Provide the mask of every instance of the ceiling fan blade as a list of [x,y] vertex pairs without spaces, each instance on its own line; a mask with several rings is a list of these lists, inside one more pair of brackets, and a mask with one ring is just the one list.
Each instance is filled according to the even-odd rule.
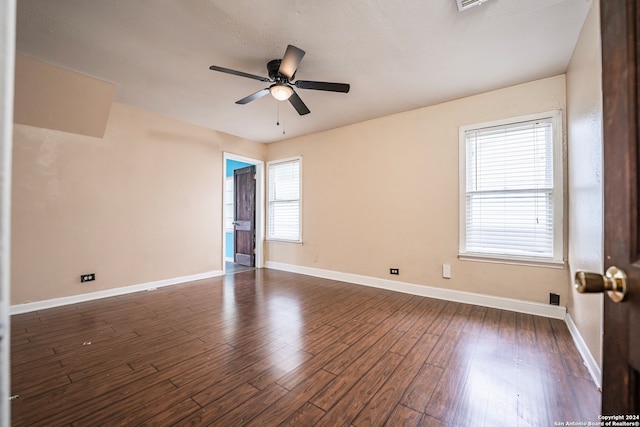
[[265,88],[252,94],[244,98],[237,101],[236,100],[236,104],[241,104],[243,105],[253,101],[264,96],[270,92],[269,88]]
[[310,113],[310,111],[295,91],[294,91],[292,95],[289,97],[289,101],[294,108],[295,108],[299,115],[305,115]]
[[239,71],[226,68],[213,65],[209,66],[210,70],[217,71],[238,76],[243,77],[249,78],[265,82],[269,82],[270,80],[268,78],[255,75]]
[[283,58],[279,67],[278,72],[283,75],[290,79],[292,78],[296,71],[300,62],[305,54],[306,52],[292,45],[288,45]]
[[295,82],[295,86],[302,89],[311,89],[325,91],[330,91],[337,92],[348,93],[350,89],[350,85],[343,83],[337,83],[325,82],[313,81],[299,80]]

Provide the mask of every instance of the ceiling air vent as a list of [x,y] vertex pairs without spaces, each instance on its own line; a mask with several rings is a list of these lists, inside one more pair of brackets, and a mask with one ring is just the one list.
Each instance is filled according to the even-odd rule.
[[456,0],[459,11],[461,12],[475,6],[478,6],[487,1],[488,0]]

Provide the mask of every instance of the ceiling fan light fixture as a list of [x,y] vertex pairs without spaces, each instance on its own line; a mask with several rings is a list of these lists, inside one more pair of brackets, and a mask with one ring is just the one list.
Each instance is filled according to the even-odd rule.
[[284,101],[289,99],[293,93],[293,89],[289,86],[285,84],[280,83],[276,83],[269,88],[271,95],[276,99],[280,101]]

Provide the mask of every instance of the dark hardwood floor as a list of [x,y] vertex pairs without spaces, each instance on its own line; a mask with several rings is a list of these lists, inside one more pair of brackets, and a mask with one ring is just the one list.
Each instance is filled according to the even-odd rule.
[[225,270],[226,274],[234,274],[238,272],[241,272],[254,269],[254,267],[243,266],[243,265],[232,262],[227,261],[226,263],[225,261]]
[[12,426],[135,426],[210,425],[293,426],[552,426],[557,422],[597,420],[601,397],[585,368],[563,321],[432,299],[266,269],[260,269],[156,290],[12,316]]

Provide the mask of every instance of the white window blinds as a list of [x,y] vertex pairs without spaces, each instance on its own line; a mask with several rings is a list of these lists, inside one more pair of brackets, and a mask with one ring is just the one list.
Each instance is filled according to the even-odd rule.
[[301,162],[300,158],[268,163],[268,186],[267,239],[300,242],[300,196],[301,192],[300,177]]
[[554,119],[550,117],[540,119],[468,130],[464,131],[464,153],[465,157],[464,186],[464,223],[461,229],[465,239],[461,243],[461,253],[506,257],[542,259],[561,259],[561,233],[558,238],[557,209],[561,209],[561,184],[556,185],[556,176],[554,172]]

